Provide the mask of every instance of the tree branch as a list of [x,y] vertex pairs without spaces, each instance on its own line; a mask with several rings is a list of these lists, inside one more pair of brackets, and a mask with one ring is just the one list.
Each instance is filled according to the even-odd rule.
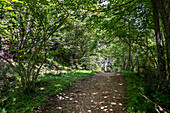
[[5,61],[9,63],[14,70],[20,75],[21,75],[21,73],[9,60],[1,55],[0,54],[0,58],[4,59]]
[[47,39],[47,40],[53,35],[56,30],[60,28],[67,18],[68,18],[69,14],[67,14],[67,15],[63,20],[58,26],[57,25],[55,29],[54,27],[54,31],[53,29],[52,33],[50,33]]
[[168,112],[164,110],[161,106],[151,100],[147,97],[141,93],[139,94],[146,100],[154,104],[155,106],[155,110],[159,113],[160,113],[161,110],[161,113],[163,112],[164,113],[168,113]]

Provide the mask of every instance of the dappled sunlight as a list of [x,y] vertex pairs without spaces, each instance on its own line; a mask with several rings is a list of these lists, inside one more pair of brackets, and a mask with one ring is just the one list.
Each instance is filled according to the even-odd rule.
[[111,105],[116,105],[116,103],[115,102],[111,102]]
[[108,96],[104,96],[104,98],[108,98]]
[[124,104],[120,103],[118,105],[122,106]]
[[104,109],[104,106],[101,106],[101,109]]
[[96,105],[98,105],[98,102],[92,102]]
[[59,93],[59,94],[55,96],[57,97],[58,101],[56,109],[61,112],[63,111],[75,113],[97,113],[104,112],[113,113],[115,110],[116,112],[119,111],[124,112],[123,108],[124,106],[123,102],[122,97],[124,97],[124,92],[122,92],[124,83],[120,80],[116,81],[114,81],[120,77],[118,76],[111,76],[111,73],[105,73],[106,77],[105,78],[102,74],[99,82],[96,78],[89,81],[94,81],[89,83],[88,82],[88,81],[84,81],[84,83],[78,84],[77,84],[66,92]]
[[[119,106],[123,106],[123,104],[119,101],[120,99],[119,95],[121,95],[121,93],[117,94],[118,90],[114,89],[116,90],[111,90],[116,93],[111,95],[110,95],[109,91],[105,91],[101,92],[100,91],[96,92],[92,92],[91,94],[83,92],[74,93],[74,92],[69,93],[65,94],[66,93],[60,93],[57,97],[60,101],[64,101],[71,104],[71,103],[74,104],[81,105],[82,103],[84,104],[88,104],[88,103],[90,104],[85,106],[88,108],[87,113],[91,113],[95,110],[100,110],[104,112],[113,112],[115,107],[116,107],[118,110]],[[86,100],[83,100],[90,97],[88,96],[92,96],[93,98],[88,101],[87,102],[87,103],[82,102]],[[59,106],[57,107],[56,108],[56,109],[61,110],[63,109],[61,108],[63,107]],[[89,97],[86,97],[87,96]],[[100,100],[102,101],[99,101]]]
[[117,84],[121,86],[124,84],[122,83]]
[[61,110],[63,108],[61,107],[57,107],[55,108]]
[[110,92],[108,91],[103,91],[102,94],[108,94]]
[[92,113],[92,111],[90,110],[86,111],[89,113]]
[[98,92],[94,92],[96,93],[91,93],[94,95],[98,94]]
[[46,89],[43,87],[38,88],[42,91]]
[[117,97],[113,96],[114,99]]
[[64,100],[66,99],[61,96],[58,96],[58,99],[60,100]]
[[53,86],[58,87],[62,85],[60,84],[57,84]]
[[117,73],[116,75],[121,75],[121,73]]
[[109,111],[113,111],[113,109],[109,109]]
[[73,100],[73,98],[69,98],[69,100]]
[[106,112],[108,110],[109,109],[104,109],[102,110]]
[[89,100],[92,102],[94,102],[94,100]]
[[114,90],[114,92],[118,92],[118,90]]
[[96,105],[91,105],[91,108],[96,108]]
[[76,101],[75,99],[74,103],[78,103],[77,99]]
[[104,104],[104,101],[100,101],[102,102],[98,102],[98,105],[100,105]]

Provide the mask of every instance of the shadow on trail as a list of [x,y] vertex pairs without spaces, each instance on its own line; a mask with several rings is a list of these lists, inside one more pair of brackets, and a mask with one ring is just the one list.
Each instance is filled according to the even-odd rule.
[[125,99],[126,95],[125,88],[124,83],[125,85],[125,79],[121,73],[98,73],[93,76],[89,77],[88,77],[77,83],[69,89],[63,92],[62,92],[55,96],[51,97],[46,105],[42,107],[41,112],[48,113],[125,113],[124,106],[125,108]]

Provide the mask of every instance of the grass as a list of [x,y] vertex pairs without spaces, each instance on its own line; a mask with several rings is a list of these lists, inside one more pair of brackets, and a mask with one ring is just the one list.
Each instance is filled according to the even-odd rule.
[[58,75],[49,74],[39,77],[36,83],[36,87],[37,85],[35,92],[34,92],[30,94],[24,94],[19,91],[13,90],[10,94],[6,95],[3,96],[0,101],[1,105],[0,106],[0,112],[4,113],[9,112],[23,112],[21,113],[30,112],[34,112],[34,111],[39,109],[41,105],[43,105],[47,100],[49,96],[55,95],[68,88],[76,82],[82,79],[82,78],[90,76],[97,72],[94,71],[80,70],[76,70],[69,73],[65,73]]
[[144,82],[139,79],[133,72],[129,71],[121,71],[127,79],[127,90],[126,88],[128,95],[128,96],[126,100],[127,102],[127,111],[130,113],[134,112],[137,113],[144,113],[148,112],[148,111],[152,113],[156,113],[156,111],[154,109],[154,104],[148,101],[140,95],[145,93],[145,90],[144,86],[145,86]]

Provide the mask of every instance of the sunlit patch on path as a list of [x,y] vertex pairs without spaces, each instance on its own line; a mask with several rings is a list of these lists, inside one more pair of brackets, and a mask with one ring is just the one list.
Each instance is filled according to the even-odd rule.
[[50,98],[48,103],[44,106],[41,108],[41,112],[48,113],[125,113],[124,106],[125,108],[125,98],[126,96],[124,83],[125,79],[121,73],[99,73],[87,78],[77,83],[68,90]]

